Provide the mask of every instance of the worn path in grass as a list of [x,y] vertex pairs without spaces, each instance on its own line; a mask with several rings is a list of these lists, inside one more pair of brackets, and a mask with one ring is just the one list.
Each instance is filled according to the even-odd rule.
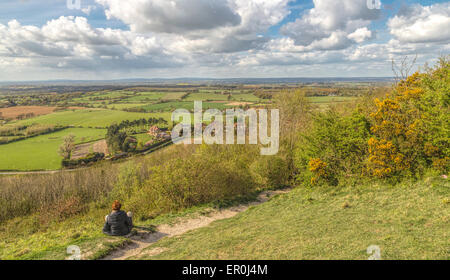
[[[207,215],[203,215],[195,218],[181,220],[173,225],[164,224],[157,227],[157,232],[151,233],[140,231],[134,236],[130,238],[131,242],[124,246],[112,252],[103,259],[106,260],[124,260],[133,257],[139,256],[144,249],[163,238],[164,237],[171,237],[181,235],[189,231],[207,226],[214,221],[230,218],[246,210],[251,206],[258,205],[268,201],[272,197],[276,195],[286,193],[290,191],[290,189],[283,189],[285,190],[269,191],[263,191],[258,197],[257,201],[211,212]],[[156,250],[155,252],[149,252],[156,254],[161,253]],[[146,251],[146,255],[150,254]]]

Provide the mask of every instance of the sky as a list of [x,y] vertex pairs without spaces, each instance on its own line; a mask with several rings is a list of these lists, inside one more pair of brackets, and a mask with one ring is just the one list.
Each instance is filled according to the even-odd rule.
[[399,61],[405,57],[413,58],[417,56],[417,69],[427,63],[431,65],[441,56],[450,54],[450,1],[382,0],[139,0],[1,0],[0,5],[0,81],[51,80],[63,79],[80,80],[96,80],[140,78],[249,78],[300,77],[383,77],[392,76],[392,60]]

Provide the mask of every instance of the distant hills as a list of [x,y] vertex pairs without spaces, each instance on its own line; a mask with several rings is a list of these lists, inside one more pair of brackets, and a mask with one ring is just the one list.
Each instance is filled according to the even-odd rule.
[[164,79],[160,78],[150,79],[127,79],[105,80],[58,80],[36,81],[12,81],[0,82],[0,86],[17,86],[21,85],[26,86],[43,86],[56,85],[60,86],[69,85],[94,86],[117,85],[145,85],[168,84],[192,84],[196,85],[203,84],[280,84],[299,84],[322,83],[351,82],[390,82],[395,79],[391,77],[331,77],[308,78],[298,77],[300,78],[231,78],[223,79],[201,78],[182,78]]

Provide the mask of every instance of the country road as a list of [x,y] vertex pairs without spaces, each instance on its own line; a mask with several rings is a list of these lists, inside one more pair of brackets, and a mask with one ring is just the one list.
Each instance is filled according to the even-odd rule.
[[58,170],[40,171],[27,171],[19,172],[21,171],[13,172],[0,172],[0,175],[29,175],[48,174],[54,174],[64,172],[73,172],[81,169],[79,168],[77,169]]

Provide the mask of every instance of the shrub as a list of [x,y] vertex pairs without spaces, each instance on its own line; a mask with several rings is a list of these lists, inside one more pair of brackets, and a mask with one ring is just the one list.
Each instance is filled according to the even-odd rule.
[[277,188],[285,186],[289,180],[289,172],[288,165],[286,162],[286,160],[278,156],[262,156],[257,160],[250,166],[250,170],[255,181],[258,185],[267,187],[268,188]]
[[89,154],[85,157],[74,160],[67,159],[63,159],[62,162],[62,166],[65,168],[74,168],[78,167],[82,165],[88,165],[95,162],[101,161],[105,156],[103,153],[99,153],[95,152],[96,153],[91,153]]
[[370,136],[369,128],[370,124],[367,118],[360,112],[356,111],[352,114],[347,116],[339,114],[334,110],[330,110],[322,113],[318,113],[313,116],[313,122],[312,127],[308,133],[303,134],[297,145],[295,153],[295,163],[300,172],[297,178],[307,184],[315,184],[319,181],[323,181],[329,184],[336,185],[340,177],[363,176],[364,163],[367,153],[367,140]]
[[375,99],[377,110],[371,115],[373,123],[371,129],[373,136],[368,143],[369,147],[368,170],[371,175],[380,178],[401,178],[407,176],[420,176],[428,168],[436,168],[444,172],[448,172],[449,154],[449,114],[450,64],[448,60],[442,59],[439,66],[435,69],[428,69],[428,72],[423,74],[415,73],[397,85],[392,94],[387,95],[383,100]]
[[255,149],[247,147],[232,146],[228,147],[215,145],[216,146],[202,146],[196,149],[194,154],[189,157],[171,159],[159,165],[149,167],[150,176],[146,181],[135,185],[138,186],[125,205],[142,217],[154,216],[164,212],[177,211],[181,209],[204,203],[232,198],[238,196],[247,195],[258,189],[258,185],[254,181],[248,170],[254,156]]

